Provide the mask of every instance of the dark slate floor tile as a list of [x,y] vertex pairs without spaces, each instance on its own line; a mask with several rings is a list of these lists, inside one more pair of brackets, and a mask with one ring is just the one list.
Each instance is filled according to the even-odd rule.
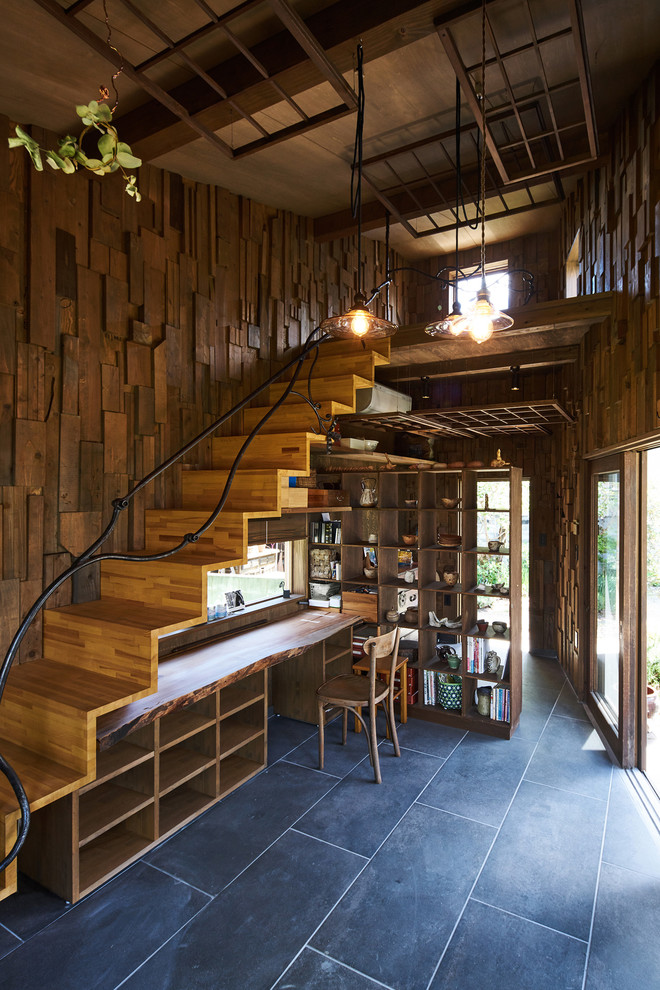
[[310,949],[305,949],[292,965],[275,985],[274,990],[324,990],[374,990],[382,985],[349,968]]
[[0,903],[0,923],[22,939],[26,939],[37,933],[71,909],[71,905],[19,872],[17,892]]
[[0,967],[0,988],[33,988],[46,987],[50,990],[70,990],[77,988],[88,990],[112,990],[144,959],[197,913],[210,900],[206,895],[144,864],[139,864],[88,897],[47,928],[4,958]]
[[577,696],[573,688],[566,680],[552,714],[578,719],[589,723],[589,720],[583,705],[579,701]]
[[476,886],[474,896],[479,900],[581,939],[588,939],[595,892],[606,807],[605,802],[523,780]]
[[637,800],[626,781],[624,772],[614,769],[603,852],[603,860],[611,864],[649,875],[660,879],[660,837],[648,814],[638,805]]
[[548,722],[526,774],[526,779],[536,781],[606,801],[609,792],[612,764],[599,738],[589,722],[552,716]]
[[446,761],[439,772],[420,797],[421,802],[474,820],[495,826],[500,825],[521,779],[534,748],[534,743],[518,739],[505,740],[470,733]]
[[393,757],[391,746],[387,751],[385,742],[380,748],[382,784],[375,784],[369,761],[362,763],[297,823],[296,828],[303,832],[313,835],[365,856],[371,856],[443,763],[437,758],[402,749],[400,758]]
[[[0,958],[1,958],[22,944],[19,938],[0,925]],[[2,979],[0,970],[0,980]]]
[[[344,777],[355,767],[364,760],[368,760],[368,747],[364,732],[357,733],[353,731],[353,720],[350,716],[346,746],[341,744],[342,726],[341,718],[336,719],[327,726],[325,732],[324,759],[324,772],[339,777]],[[318,734],[316,730],[311,738],[286,755],[285,760],[317,770],[319,765],[318,744]]]
[[618,990],[635,987],[647,989],[660,987],[660,880],[603,863],[600,880],[585,990]]
[[447,758],[466,735],[465,731],[415,718],[409,718],[406,724],[398,726],[398,737],[401,748],[402,747],[433,756]]
[[286,763],[281,761],[236,791],[147,856],[147,861],[211,894],[218,893],[330,789],[336,782],[335,778]]
[[306,740],[316,736],[316,726],[310,724],[276,715],[272,715],[268,720],[268,764],[271,765],[293,750]]
[[312,940],[314,947],[399,990],[424,990],[464,905],[471,888],[495,835],[493,828],[416,804],[406,815]]
[[554,701],[549,702],[539,701],[530,698],[527,694],[523,694],[522,708],[519,725],[513,737],[536,743],[543,733],[554,706]]
[[533,923],[474,901],[470,901],[429,990],[482,990],[487,987],[497,990],[581,990],[585,963],[586,944]]
[[288,832],[240,877],[225,890],[189,925],[168,942],[125,983],[127,990],[268,990],[303,946],[363,866],[364,860],[352,854],[298,833]]

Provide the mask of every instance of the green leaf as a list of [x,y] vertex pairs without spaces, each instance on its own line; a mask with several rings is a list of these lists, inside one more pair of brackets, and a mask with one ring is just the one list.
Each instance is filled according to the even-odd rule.
[[102,136],[98,141],[98,147],[99,151],[104,158],[109,155],[109,156],[114,157],[117,146],[117,143],[111,134],[106,132]]
[[90,108],[85,105],[76,105],[76,113],[82,118],[89,116],[90,112]]
[[40,150],[38,145],[34,144],[34,146],[30,145],[26,145],[26,149],[28,152],[32,160],[34,166],[37,171],[42,171],[43,167]]
[[124,168],[137,168],[141,166],[142,160],[129,153],[122,151],[118,151],[116,157],[117,162]]
[[69,158],[74,158],[78,149],[76,139],[70,135],[66,135],[65,137],[59,139],[58,143],[59,153],[62,157]]
[[102,104],[97,104],[97,110],[95,116],[98,121],[106,123],[110,123],[113,120],[111,108],[105,103]]

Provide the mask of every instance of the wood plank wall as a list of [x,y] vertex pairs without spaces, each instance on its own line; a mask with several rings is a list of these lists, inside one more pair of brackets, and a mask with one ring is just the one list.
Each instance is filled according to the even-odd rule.
[[[554,229],[486,245],[486,266],[506,262],[510,269],[522,269],[534,274],[534,293],[530,302],[543,302],[557,299],[559,282],[558,255],[558,232]],[[450,313],[453,300],[453,291],[441,288],[439,284],[427,278],[412,273],[407,277],[403,290],[403,305],[410,314],[410,323],[428,322],[438,319],[439,305],[442,313]],[[444,271],[445,275],[453,273],[456,258],[453,254],[418,263],[416,267],[431,274]],[[480,269],[480,247],[459,253],[459,264],[466,274]],[[523,305],[525,287],[520,276],[513,276],[511,282],[511,306]]]
[[609,133],[609,146],[605,163],[579,180],[564,209],[561,227],[562,265],[576,236],[580,234],[579,294],[617,291],[617,306],[612,318],[590,329],[583,339],[574,377],[566,379],[580,420],[577,429],[563,431],[558,456],[558,618],[556,634],[559,657],[576,687],[581,689],[585,673],[580,651],[578,556],[585,548],[585,534],[578,532],[585,474],[584,455],[657,432],[660,444],[660,331],[659,327],[660,285],[660,66],[656,65]]
[[[98,535],[110,514],[110,502],[214,420],[288,358],[320,320],[350,304],[355,286],[356,250],[352,239],[315,245],[311,221],[148,166],[139,169],[140,205],[124,194],[121,179],[33,172],[22,149],[8,151],[9,120],[0,116],[0,648],[3,654],[22,616],[43,588]],[[135,499],[107,547],[142,547],[143,508],[176,504],[181,474],[175,469]],[[51,606],[98,597],[97,569],[90,568],[51,598]],[[364,285],[380,284],[386,271],[383,246],[370,240],[364,244]],[[40,655],[41,629],[37,620],[22,648],[22,660]],[[405,309],[394,310],[402,293],[392,290],[390,318],[407,321]],[[188,459],[208,465],[208,447]]]

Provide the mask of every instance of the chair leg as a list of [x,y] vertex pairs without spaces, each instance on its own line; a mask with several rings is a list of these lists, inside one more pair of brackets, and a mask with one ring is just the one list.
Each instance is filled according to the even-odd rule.
[[394,706],[393,691],[390,691],[388,695],[387,718],[390,728],[391,736],[394,748],[395,756],[400,757],[400,749],[396,729],[394,711]]
[[376,729],[376,717],[377,707],[374,705],[370,705],[370,733],[373,769],[376,783],[380,784],[382,781],[379,762],[378,747]]
[[324,769],[324,706],[322,701],[319,701],[318,706],[318,732],[319,754],[319,769]]
[[348,712],[348,707],[343,709],[343,713],[342,732],[342,745],[346,745],[347,739]]

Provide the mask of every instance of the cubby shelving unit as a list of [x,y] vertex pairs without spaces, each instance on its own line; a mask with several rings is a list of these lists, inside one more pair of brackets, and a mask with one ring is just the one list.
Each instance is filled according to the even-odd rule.
[[[521,708],[521,634],[522,472],[517,467],[444,470],[398,470],[379,472],[376,507],[360,507],[361,473],[342,473],[340,486],[349,492],[352,511],[343,521],[341,569],[342,609],[359,613],[382,632],[391,627],[386,614],[397,609],[403,638],[416,641],[419,688],[418,701],[407,709],[411,716],[509,738],[517,727]],[[460,711],[424,702],[424,681],[425,672],[460,675],[462,686]],[[509,718],[505,719],[480,714],[475,703],[476,688],[497,685],[509,691]],[[498,671],[478,673],[468,669],[468,649],[476,649],[484,656],[492,649],[499,657]],[[504,546],[496,553],[489,551],[483,531],[486,517],[505,535]],[[482,482],[503,482],[503,505],[485,506]],[[477,619],[486,619],[493,610],[507,626],[505,634],[496,634],[490,622],[483,633],[478,630]],[[456,671],[438,656],[437,645],[451,645],[462,660]],[[495,568],[501,580],[492,583],[505,586],[507,593],[479,586],[480,576]],[[377,576],[368,579],[362,572],[366,550],[374,550],[378,565]],[[442,580],[444,568],[458,572],[457,582],[451,585]],[[432,624],[431,613],[438,619],[460,623],[452,628]],[[406,615],[401,592],[418,612]],[[455,507],[443,507],[441,499],[459,500]],[[445,546],[447,535],[456,537],[457,546]],[[369,539],[375,533],[378,542]]]

